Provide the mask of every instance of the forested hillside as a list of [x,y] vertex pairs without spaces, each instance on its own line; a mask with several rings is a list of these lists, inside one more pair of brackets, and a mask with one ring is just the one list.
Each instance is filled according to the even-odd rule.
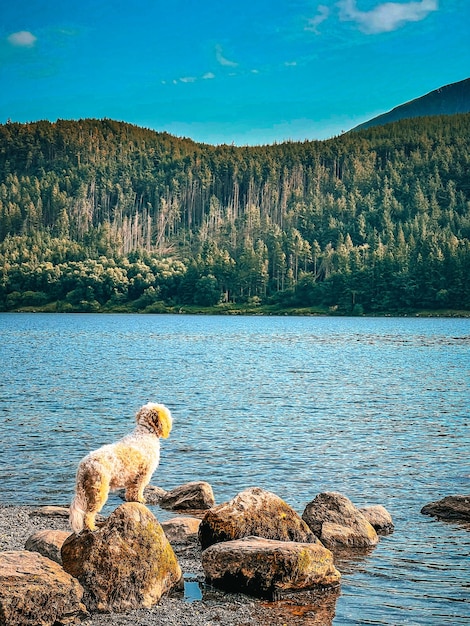
[[0,125],[0,307],[7,311],[30,306],[47,310],[160,310],[187,305],[230,307],[229,303],[305,308],[310,307],[342,313],[404,312],[419,309],[470,309],[470,114],[406,120],[345,135],[329,140],[256,147],[211,146],[105,119]]

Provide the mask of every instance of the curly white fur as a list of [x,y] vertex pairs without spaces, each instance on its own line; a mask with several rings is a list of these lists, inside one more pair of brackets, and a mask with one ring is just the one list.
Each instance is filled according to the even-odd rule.
[[126,488],[125,497],[127,501],[145,502],[143,491],[150,481],[152,475],[158,466],[160,454],[160,437],[168,437],[172,427],[172,419],[170,411],[162,404],[147,403],[136,414],[136,426],[134,431],[115,443],[106,445],[90,453],[80,461],[77,472],[75,496],[70,507],[69,521],[74,532],[78,534],[85,528],[92,531],[96,529],[95,518],[107,500],[110,490]]

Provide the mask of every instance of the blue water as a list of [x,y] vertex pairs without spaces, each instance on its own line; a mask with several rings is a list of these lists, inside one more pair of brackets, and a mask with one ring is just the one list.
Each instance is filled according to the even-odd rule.
[[305,504],[322,491],[333,490],[347,495],[356,505],[382,504],[392,513],[396,529],[369,554],[342,564],[343,579],[334,624],[426,625],[469,624],[470,530],[462,525],[444,523],[420,514],[421,506],[449,494],[470,493],[470,319],[375,318],[211,317],[200,316],[0,314],[0,502],[18,504],[67,504],[72,496],[77,461],[88,451],[122,436],[131,429],[134,412],[147,401],[164,402],[174,414],[174,428],[169,439],[162,442],[161,464],[151,483],[170,489],[191,480],[208,480],[219,503],[254,485],[276,492],[302,514]]

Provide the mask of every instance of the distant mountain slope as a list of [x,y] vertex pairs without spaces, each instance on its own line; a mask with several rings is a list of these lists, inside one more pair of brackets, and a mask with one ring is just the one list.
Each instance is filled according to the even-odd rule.
[[416,99],[396,107],[390,111],[374,118],[352,129],[355,131],[386,124],[404,119],[424,116],[443,115],[449,115],[470,112],[470,78],[444,86]]

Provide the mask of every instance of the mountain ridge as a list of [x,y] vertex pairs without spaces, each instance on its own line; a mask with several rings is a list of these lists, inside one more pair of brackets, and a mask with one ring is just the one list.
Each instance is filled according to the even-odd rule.
[[442,86],[424,95],[402,104],[353,128],[348,132],[363,130],[372,127],[386,124],[406,119],[439,115],[451,115],[470,112],[470,77],[464,80]]

